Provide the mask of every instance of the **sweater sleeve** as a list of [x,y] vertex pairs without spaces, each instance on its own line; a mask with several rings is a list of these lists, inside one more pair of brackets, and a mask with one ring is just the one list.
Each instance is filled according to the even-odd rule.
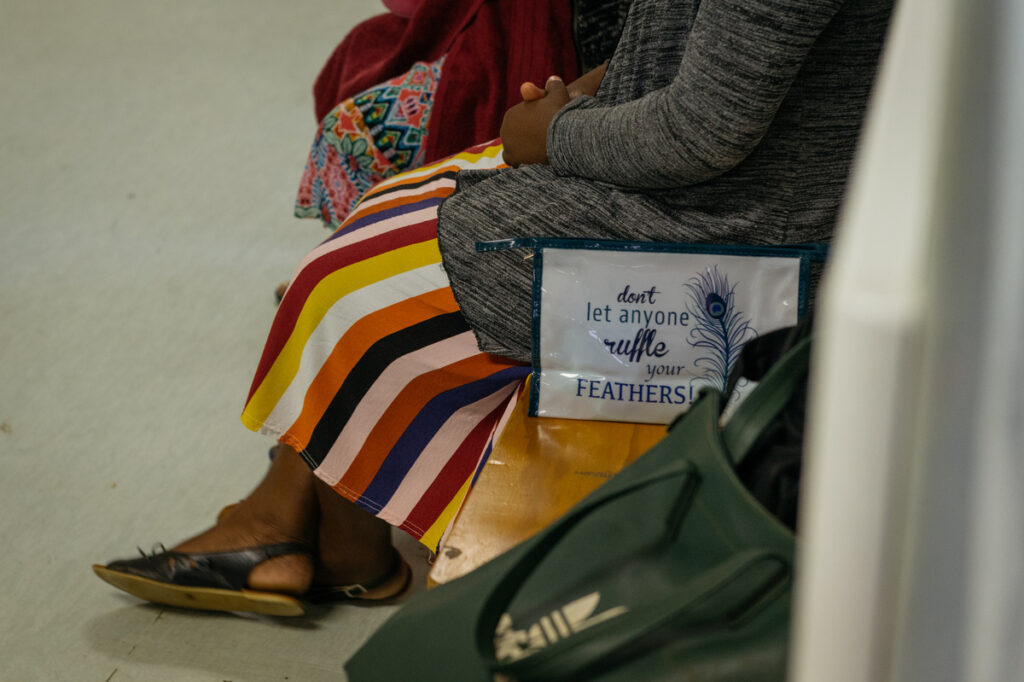
[[549,160],[555,171],[640,189],[674,188],[709,180],[731,169],[747,157],[763,137],[814,42],[842,4],[842,0],[703,0],[693,23],[676,77],[669,85],[630,102],[606,107],[593,97],[578,97],[560,111],[549,125],[547,142]]

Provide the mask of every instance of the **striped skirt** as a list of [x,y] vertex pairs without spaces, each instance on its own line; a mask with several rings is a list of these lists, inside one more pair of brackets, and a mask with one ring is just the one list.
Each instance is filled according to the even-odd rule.
[[457,512],[530,368],[516,362],[480,352],[449,288],[437,242],[437,210],[440,202],[454,191],[456,173],[462,169],[489,169],[502,166],[500,144],[477,147],[432,165],[392,177],[371,189],[335,233],[301,262],[275,318],[241,419],[248,428],[270,435],[299,451],[320,479],[365,510],[408,532],[434,551]]

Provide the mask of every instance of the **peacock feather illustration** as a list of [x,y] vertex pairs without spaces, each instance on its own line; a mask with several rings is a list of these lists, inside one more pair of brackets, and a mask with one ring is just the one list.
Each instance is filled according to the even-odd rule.
[[727,275],[721,273],[716,265],[693,277],[683,284],[688,294],[687,307],[693,326],[690,332],[690,345],[708,352],[695,360],[695,365],[704,369],[703,378],[724,392],[727,388],[729,374],[740,354],[744,343],[757,336],[757,331],[750,326],[750,320],[735,304],[735,285],[730,286]]

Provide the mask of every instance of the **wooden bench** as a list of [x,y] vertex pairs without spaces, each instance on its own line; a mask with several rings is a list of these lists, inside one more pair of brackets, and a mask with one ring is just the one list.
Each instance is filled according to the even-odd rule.
[[428,577],[428,587],[445,583],[465,574],[534,534],[559,517],[577,502],[659,441],[666,434],[664,425],[584,421],[549,418],[532,418],[527,415],[528,400],[524,397],[515,408],[436,558]]

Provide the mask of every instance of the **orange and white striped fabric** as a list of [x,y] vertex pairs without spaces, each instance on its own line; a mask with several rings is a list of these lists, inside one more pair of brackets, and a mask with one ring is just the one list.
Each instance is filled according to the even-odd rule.
[[302,261],[277,312],[241,419],[247,427],[273,436],[301,453],[320,479],[366,510],[403,529],[434,550],[462,502],[529,368],[513,361],[480,352],[450,290],[437,243],[437,208],[453,191],[458,170],[501,168],[501,146],[493,143],[475,148],[427,167],[394,176],[372,189],[335,233]]

